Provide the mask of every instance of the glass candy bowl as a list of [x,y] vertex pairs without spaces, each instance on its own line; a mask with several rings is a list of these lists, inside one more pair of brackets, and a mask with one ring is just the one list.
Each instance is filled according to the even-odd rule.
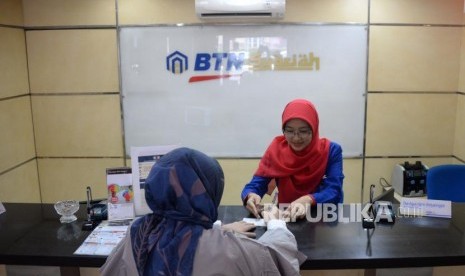
[[60,201],[54,204],[55,209],[60,216],[61,214],[60,221],[62,223],[69,223],[74,221],[78,219],[77,218],[74,214],[78,211],[79,207],[79,202],[75,200],[63,200],[65,201]]

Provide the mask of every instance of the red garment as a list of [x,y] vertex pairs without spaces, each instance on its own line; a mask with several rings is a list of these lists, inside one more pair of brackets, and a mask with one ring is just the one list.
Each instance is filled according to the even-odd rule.
[[312,140],[308,146],[302,151],[296,152],[290,147],[283,135],[275,137],[264,154],[255,175],[266,177],[278,178],[279,191],[278,198],[279,203],[290,203],[302,196],[314,193],[321,181],[325,173],[328,159],[330,141],[324,138],[319,139],[319,121],[317,111],[312,103],[303,99],[297,99],[287,104],[282,115],[282,125],[283,129],[287,121],[297,118],[306,121],[312,129],[313,133]]

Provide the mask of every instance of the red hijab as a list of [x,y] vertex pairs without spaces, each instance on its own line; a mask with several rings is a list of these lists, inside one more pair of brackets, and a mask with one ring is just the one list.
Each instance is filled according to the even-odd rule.
[[278,199],[279,203],[290,203],[302,196],[312,194],[316,189],[322,180],[327,165],[330,141],[324,138],[319,138],[319,121],[317,112],[314,105],[309,101],[302,99],[296,99],[287,104],[282,115],[282,128],[284,128],[286,123],[292,119],[301,119],[308,123],[313,132],[311,143],[304,150],[297,152],[292,149],[283,135],[275,137],[264,154],[255,175],[276,178],[279,182],[279,190]]

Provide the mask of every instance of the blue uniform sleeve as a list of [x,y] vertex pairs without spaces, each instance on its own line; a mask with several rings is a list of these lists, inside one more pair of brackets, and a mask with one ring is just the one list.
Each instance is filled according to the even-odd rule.
[[268,188],[268,184],[271,180],[273,178],[270,178],[254,175],[250,182],[246,184],[242,191],[241,196],[242,202],[244,202],[248,194],[252,192],[258,195],[263,198],[264,194],[267,192]]
[[343,173],[343,164],[342,149],[340,145],[336,143],[331,142],[330,146],[329,157],[327,166],[325,176],[318,188],[316,192],[312,195],[316,203],[333,203],[335,204],[343,202],[343,188],[342,188],[344,176]]
[[[343,164],[342,149],[340,145],[334,142],[331,142],[330,146],[328,162],[324,178],[318,187],[316,192],[311,195],[315,202],[316,203],[343,203],[343,191],[342,187],[344,178],[343,171]],[[268,189],[268,185],[272,178],[270,178],[254,175],[250,182],[243,188],[241,195],[242,203],[249,193],[253,192],[263,198]]]

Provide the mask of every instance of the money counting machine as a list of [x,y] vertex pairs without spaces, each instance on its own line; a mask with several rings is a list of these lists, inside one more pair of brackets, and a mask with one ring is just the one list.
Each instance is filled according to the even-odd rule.
[[405,162],[402,164],[397,164],[394,168],[392,174],[391,180],[391,184],[397,194],[406,197],[420,197],[426,195],[426,177],[428,169],[426,165],[422,164],[421,161],[417,161],[414,163]]

